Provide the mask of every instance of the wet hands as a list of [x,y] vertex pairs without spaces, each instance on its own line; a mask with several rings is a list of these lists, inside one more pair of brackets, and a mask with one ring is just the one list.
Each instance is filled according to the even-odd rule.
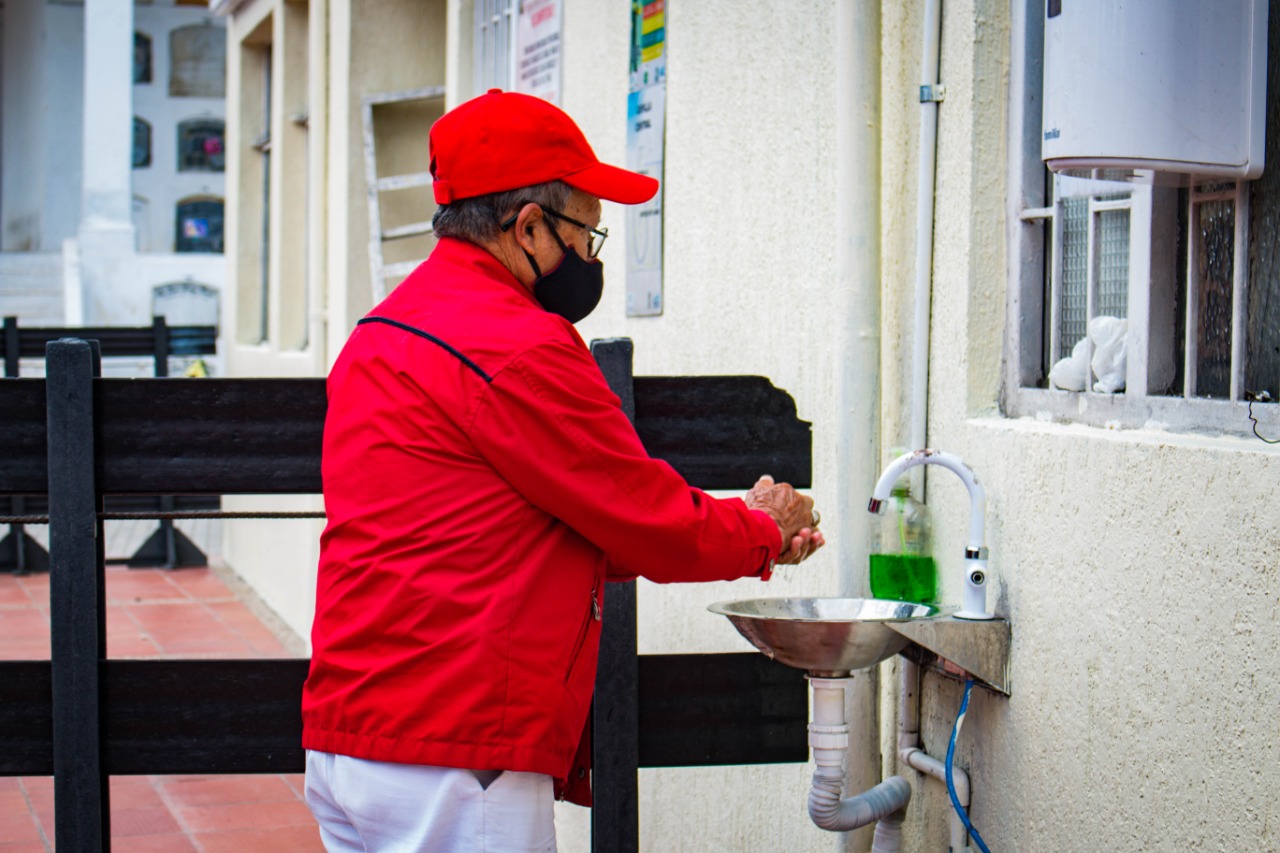
[[799,493],[789,484],[776,484],[770,475],[763,475],[745,495],[744,500],[747,506],[767,513],[777,523],[782,539],[782,551],[776,563],[789,565],[801,563],[825,544],[823,534],[817,529],[821,518],[813,508],[813,499]]

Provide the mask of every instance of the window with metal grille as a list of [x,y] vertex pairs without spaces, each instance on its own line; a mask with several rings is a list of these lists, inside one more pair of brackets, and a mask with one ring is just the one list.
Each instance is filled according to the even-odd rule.
[[[1249,434],[1254,428],[1250,415],[1280,426],[1280,305],[1280,108],[1269,98],[1265,173],[1253,182],[1098,170],[1051,174],[1040,162],[1039,53],[1034,27],[1028,25],[1020,70],[1013,82],[1012,122],[1021,144],[1012,146],[1011,277],[1005,385],[1001,401],[1006,414],[1111,426]],[[1269,66],[1268,89],[1280,92],[1280,62]],[[1113,383],[1099,374],[1111,365]]]
[[134,36],[132,79],[133,84],[143,84],[152,82],[152,41],[149,36],[141,32],[135,31]]
[[516,0],[474,0],[474,21],[473,44],[475,93],[481,94],[493,87],[513,91],[516,65],[515,49],[516,45],[515,30]]
[[223,224],[224,204],[222,199],[210,197],[192,197],[178,201],[176,209],[176,217],[177,227],[175,241],[175,252],[198,252],[221,253],[223,249]]
[[132,167],[136,169],[151,166],[151,125],[145,120],[135,116],[133,120],[132,131]]
[[225,168],[224,133],[224,121],[217,119],[193,119],[178,123],[177,129],[177,171],[203,171],[222,172]]
[[222,27],[208,22],[178,28],[170,32],[169,75],[169,97],[197,97],[220,98],[225,97],[226,61],[226,33]]
[[1101,316],[1127,318],[1130,256],[1132,252],[1130,216],[1134,202],[1132,186],[1098,171],[1051,177],[1052,206],[1022,212],[1024,220],[1045,222],[1045,244],[1050,248],[1045,272],[1047,301],[1045,346],[1041,365],[1046,375],[1054,361],[1069,357],[1078,343],[1085,339],[1088,320]]

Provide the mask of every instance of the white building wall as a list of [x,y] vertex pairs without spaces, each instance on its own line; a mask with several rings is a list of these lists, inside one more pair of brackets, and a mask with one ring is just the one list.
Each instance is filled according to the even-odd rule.
[[[181,119],[224,116],[225,99],[168,96],[169,32],[177,26],[208,21],[218,28],[223,25],[202,8],[174,7],[171,0],[135,5],[135,25],[152,37],[153,83],[132,86],[133,113],[152,123],[152,167],[131,171],[132,193],[147,200],[147,216],[137,236],[142,255],[111,261],[127,266],[127,275],[101,293],[92,284],[92,271],[77,261],[84,242],[76,240],[81,223],[84,165],[84,4],[23,0],[4,5],[4,18],[0,109],[4,109],[0,145],[0,250],[44,253],[39,261],[7,263],[0,276],[22,275],[22,280],[0,282],[7,293],[42,291],[43,307],[34,314],[28,303],[14,300],[10,308],[29,322],[140,325],[150,323],[153,285],[190,280],[221,288],[225,263],[221,255],[173,254],[176,201],[190,195],[224,196],[224,178],[221,173],[176,171],[176,126]],[[49,305],[65,298],[69,309],[61,316],[49,320]],[[58,266],[67,239],[75,240],[62,273],[48,273]],[[102,162],[108,151],[90,149],[89,162]],[[132,55],[124,51],[117,59],[123,70],[131,67]],[[32,278],[38,268],[41,281]]]
[[144,221],[135,217],[139,252],[170,253],[175,249],[176,205],[179,200],[191,196],[225,197],[225,176],[223,172],[178,171],[177,130],[179,122],[196,118],[226,120],[226,98],[170,97],[169,80],[171,66],[170,33],[179,27],[205,23],[223,30],[225,21],[211,15],[206,8],[157,4],[135,6],[134,29],[152,38],[152,82],[133,85],[133,113],[152,125],[152,154],[150,167],[133,169],[133,194],[146,200],[147,214]]

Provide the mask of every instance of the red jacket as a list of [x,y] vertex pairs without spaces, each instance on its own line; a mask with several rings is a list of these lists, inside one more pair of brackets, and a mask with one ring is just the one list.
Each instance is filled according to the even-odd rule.
[[329,375],[322,467],[327,523],[321,542],[311,668],[303,694],[303,747],[381,761],[544,773],[565,780],[583,734],[595,677],[604,581],[641,575],[657,582],[725,580],[767,574],[782,542],[775,522],[736,499],[716,500],[689,486],[667,463],[649,458],[572,324],[544,310],[507,270],[482,248],[446,237],[427,260],[355,329]]

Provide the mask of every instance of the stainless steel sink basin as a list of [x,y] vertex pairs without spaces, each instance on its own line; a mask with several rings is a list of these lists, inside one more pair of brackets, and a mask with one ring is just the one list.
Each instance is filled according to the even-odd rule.
[[872,666],[894,655],[907,646],[909,640],[889,627],[889,623],[925,619],[940,615],[939,609],[933,606],[903,602],[850,598],[761,598],[714,603],[707,608],[712,612],[726,616],[743,636],[768,657],[820,677],[847,677],[852,671]]

